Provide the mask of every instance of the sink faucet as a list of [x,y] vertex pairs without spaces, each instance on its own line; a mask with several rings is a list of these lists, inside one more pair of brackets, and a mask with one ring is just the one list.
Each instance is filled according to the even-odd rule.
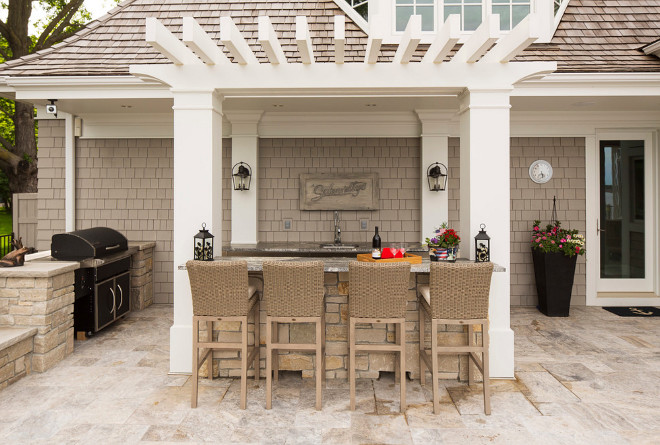
[[339,226],[340,222],[340,218],[338,210],[334,211],[334,243],[337,244],[341,244],[341,230]]

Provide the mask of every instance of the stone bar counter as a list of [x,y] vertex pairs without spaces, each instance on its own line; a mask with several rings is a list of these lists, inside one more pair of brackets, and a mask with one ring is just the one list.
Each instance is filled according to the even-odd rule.
[[[218,257],[215,261],[247,260],[250,279],[261,279],[263,261],[278,261],[293,262],[318,260],[324,262],[325,278],[326,330],[326,378],[347,378],[348,354],[347,334],[348,330],[349,263],[356,260],[354,250],[347,256],[318,257],[312,256],[293,256],[295,247],[288,249],[289,256],[232,256]],[[417,294],[417,285],[429,283],[430,262],[427,254],[423,254],[422,264],[412,264],[408,287],[406,323],[406,368],[411,378],[419,378],[419,328]],[[358,378],[377,378],[382,371],[394,372],[394,356],[390,354],[365,352],[356,356],[357,374]],[[280,370],[302,371],[302,376],[311,378],[314,374],[314,355],[291,352],[280,354]],[[360,325],[357,331],[357,341],[369,343],[394,342],[395,336],[394,325],[384,324]],[[294,343],[314,342],[314,325],[293,324],[279,324],[279,340]],[[237,352],[215,352],[214,374],[222,376],[240,376],[240,360]],[[467,357],[440,356],[441,377],[467,379]],[[240,324],[233,322],[214,323],[218,335],[228,341],[238,341]],[[446,327],[438,335],[440,342],[447,344],[455,344],[466,339],[462,327]],[[262,305],[261,316],[261,369],[265,369],[265,309]],[[500,272],[506,269],[496,265],[495,271]],[[254,327],[250,326],[250,336],[254,335]],[[426,341],[431,341],[428,328]],[[185,265],[180,265],[179,269],[185,269]],[[257,248],[251,251],[257,254]]]

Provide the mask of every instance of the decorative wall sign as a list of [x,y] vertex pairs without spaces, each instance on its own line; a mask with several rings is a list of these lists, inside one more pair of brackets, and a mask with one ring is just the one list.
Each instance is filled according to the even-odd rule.
[[300,174],[300,210],[377,210],[379,206],[378,174],[372,173],[338,174],[328,173],[320,174]]

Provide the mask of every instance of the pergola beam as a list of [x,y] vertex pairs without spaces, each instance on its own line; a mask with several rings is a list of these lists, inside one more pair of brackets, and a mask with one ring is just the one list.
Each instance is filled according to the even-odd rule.
[[491,47],[498,39],[500,35],[499,19],[499,15],[488,15],[486,19],[482,23],[474,32],[452,59],[450,63],[472,63],[478,61]]
[[540,27],[537,15],[529,15],[524,19],[507,35],[501,38],[495,46],[481,59],[480,63],[493,62],[505,63],[510,61],[522,52],[530,45],[540,37],[538,31]]
[[335,64],[343,64],[345,59],[345,16],[341,15],[334,16],[334,37],[335,59]]
[[422,22],[420,15],[412,15],[409,20],[402,36],[401,37],[400,42],[394,57],[391,63],[398,63],[405,64],[409,63],[421,40]]
[[442,63],[450,52],[458,42],[460,38],[460,15],[456,14],[452,14],[447,19],[444,24],[438,32],[437,37],[427,51],[422,60],[422,63]]
[[315,63],[312,42],[308,27],[307,18],[304,16],[296,16],[296,21],[295,38],[301,58],[302,64],[311,64]]
[[370,64],[376,64],[378,59],[379,54],[383,39],[379,38],[372,37],[370,36],[368,40],[367,46],[365,54],[365,63]]
[[186,64],[202,64],[196,55],[169,31],[159,20],[154,17],[147,17],[146,23],[145,41],[155,49],[165,56],[175,65],[180,66]]
[[203,29],[193,17],[183,17],[183,41],[202,61],[208,65],[223,64],[229,63],[229,61],[221,50],[217,45]]
[[223,44],[229,51],[238,64],[242,65],[253,64],[258,64],[258,60],[254,54],[239,30],[231,18],[232,17],[224,16],[220,18],[220,39]]
[[258,16],[258,40],[267,56],[271,64],[277,65],[287,63],[287,60],[271,21],[268,16]]

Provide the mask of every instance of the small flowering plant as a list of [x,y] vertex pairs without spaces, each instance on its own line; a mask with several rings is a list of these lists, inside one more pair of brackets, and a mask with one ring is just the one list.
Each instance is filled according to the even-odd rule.
[[577,230],[562,228],[560,221],[555,221],[554,225],[550,223],[543,229],[539,220],[533,222],[531,243],[532,249],[547,253],[553,252],[562,253],[566,256],[583,255],[585,252],[585,241],[583,235],[580,235]]
[[460,244],[461,239],[455,230],[448,227],[447,223],[443,222],[440,227],[436,228],[435,231],[431,237],[425,239],[426,244],[430,247],[435,248],[446,248],[455,247]]

